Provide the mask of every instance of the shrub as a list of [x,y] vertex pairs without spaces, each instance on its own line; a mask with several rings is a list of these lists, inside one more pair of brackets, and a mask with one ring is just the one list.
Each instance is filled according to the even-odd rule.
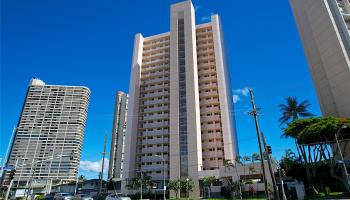
[[44,200],[45,198],[45,196],[43,195],[39,195],[35,197],[35,200]]

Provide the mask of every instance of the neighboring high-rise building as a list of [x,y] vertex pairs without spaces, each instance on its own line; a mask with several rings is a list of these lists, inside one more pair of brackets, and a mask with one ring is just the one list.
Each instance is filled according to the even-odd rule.
[[[78,173],[88,108],[90,94],[90,90],[86,87],[74,86],[69,86],[47,85],[42,81],[38,79],[32,79],[28,88],[25,100],[10,149],[10,153],[7,161],[7,165],[16,166],[16,173],[13,180],[15,185],[20,186],[26,185],[31,182],[37,182],[50,180],[54,183],[62,182],[61,183],[74,181]],[[6,177],[4,182],[8,182],[8,177]]]
[[196,26],[194,9],[191,0],[171,5],[170,32],[144,38],[141,34],[136,34],[135,39],[129,93],[129,102],[126,133],[123,179],[123,183],[142,174],[150,176],[157,184],[158,188],[163,188],[163,175],[165,169],[165,180],[180,178],[184,179],[191,178],[195,183],[195,190],[189,194],[197,199],[199,195],[198,178],[202,172],[209,173],[218,170],[225,160],[233,160],[237,153],[236,135],[230,86],[229,72],[226,60],[223,34],[220,20],[218,15],[213,15],[210,22],[202,24]]
[[128,95],[123,92],[119,91],[116,96],[113,127],[112,134],[112,138],[110,150],[109,168],[108,173],[108,179],[112,179],[120,182],[122,176],[123,164],[122,166],[124,155],[124,142],[126,127],[127,106],[128,102]]
[[349,0],[290,0],[291,5],[300,36],[311,72],[314,84],[322,112],[324,116],[346,117],[350,117],[350,62],[349,58],[350,54],[350,5]]

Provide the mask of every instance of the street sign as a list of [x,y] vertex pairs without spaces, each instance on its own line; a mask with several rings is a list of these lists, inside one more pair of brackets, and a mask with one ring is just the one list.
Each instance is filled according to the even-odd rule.
[[4,167],[0,167],[0,170],[8,171],[15,170],[15,167],[13,166],[2,166]]

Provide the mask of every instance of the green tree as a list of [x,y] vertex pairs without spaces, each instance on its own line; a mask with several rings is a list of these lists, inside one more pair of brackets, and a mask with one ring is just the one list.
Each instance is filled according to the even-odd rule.
[[[350,188],[344,176],[340,176],[335,172],[340,171],[337,158],[338,151],[331,148],[334,147],[334,136],[340,128],[344,125],[349,127],[342,130],[342,139],[350,139],[350,118],[319,117],[321,118],[311,118],[299,119],[292,122],[288,124],[288,127],[284,129],[284,134],[295,139],[297,142],[298,146],[301,156],[302,163],[306,169],[307,179],[310,185],[310,189],[317,193],[313,179],[317,176],[316,170],[321,163],[326,163],[330,168],[330,173],[332,177],[338,180],[343,183],[348,192],[350,192]],[[346,142],[344,145],[348,144]]]
[[207,188],[208,192],[209,198],[211,197],[211,187],[212,185],[216,180],[215,176],[205,176],[202,180],[203,185],[206,190]]
[[299,118],[300,117],[308,117],[315,116],[306,110],[311,105],[307,100],[303,101],[300,103],[298,102],[296,97],[294,96],[291,97],[287,97],[286,100],[286,104],[281,104],[277,106],[279,107],[282,114],[282,115],[279,119],[280,125],[287,124],[291,121],[293,121]]
[[126,186],[128,190],[138,190],[141,186],[141,179],[139,178],[133,178],[129,180],[128,181]]
[[234,168],[236,173],[237,180],[238,180],[237,182],[233,182],[232,179],[228,181],[228,185],[227,187],[228,191],[233,191],[232,186],[231,188],[232,184],[233,183],[237,183],[239,184],[239,188],[238,192],[239,192],[238,194],[240,195],[240,199],[242,199],[242,194],[240,180],[240,176],[239,176],[237,168],[238,164],[242,164],[241,159],[241,158],[238,154],[235,158],[234,163],[232,161],[228,160],[224,160],[224,164],[225,168]]
[[169,180],[168,184],[168,188],[171,192],[172,189],[175,193],[177,199],[178,197],[178,193],[181,188],[180,181],[179,179],[171,179],[173,180]]
[[241,185],[240,181],[233,182],[232,180],[230,181],[229,181],[226,187],[227,191],[233,192],[234,193],[233,196],[236,196],[238,194],[241,200],[242,198]]
[[186,197],[188,197],[190,191],[193,191],[194,187],[195,187],[194,182],[191,178],[187,178],[185,179],[181,179],[180,182],[180,189],[182,194],[186,194]]

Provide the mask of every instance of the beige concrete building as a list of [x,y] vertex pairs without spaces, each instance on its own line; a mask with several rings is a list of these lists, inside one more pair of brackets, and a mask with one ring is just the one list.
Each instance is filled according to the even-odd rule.
[[[128,104],[128,95],[123,92],[118,91],[116,97],[113,126],[111,144],[110,149],[110,153],[108,173],[108,179],[111,179],[115,181],[120,182],[122,175],[123,165],[122,165],[124,158],[125,135],[126,127],[126,123]],[[117,188],[120,189],[120,186],[118,182]]]
[[[10,148],[10,152],[6,165],[16,167],[16,173],[13,180],[15,186],[33,185],[35,183],[44,185],[70,182],[76,180],[80,163],[81,153],[90,95],[90,91],[87,87],[73,86],[47,85],[42,81],[37,79],[32,79],[28,88],[25,101],[22,110],[15,132],[13,141]],[[9,182],[6,175],[5,184]]]
[[327,116],[346,117],[350,117],[350,63],[349,59],[350,47],[350,37],[349,33],[350,27],[350,5],[349,0],[290,0],[291,5],[296,22],[310,69],[323,115]]
[[225,55],[225,50],[221,22],[218,15],[213,15],[209,23],[195,25],[195,13],[191,0],[171,5],[170,32],[152,36],[144,37],[140,34],[136,35],[133,55],[129,93],[129,102],[125,143],[125,157],[123,165],[123,180],[124,187],[128,180],[138,176],[142,173],[152,177],[154,181],[158,183],[158,188],[163,188],[163,175],[166,180],[179,178],[184,179],[190,178],[195,181],[195,189],[189,196],[199,197],[199,187],[198,180],[202,172],[208,170],[219,170],[225,159],[233,160],[238,150],[236,141],[235,122],[233,115],[233,108],[231,96],[229,73]]

